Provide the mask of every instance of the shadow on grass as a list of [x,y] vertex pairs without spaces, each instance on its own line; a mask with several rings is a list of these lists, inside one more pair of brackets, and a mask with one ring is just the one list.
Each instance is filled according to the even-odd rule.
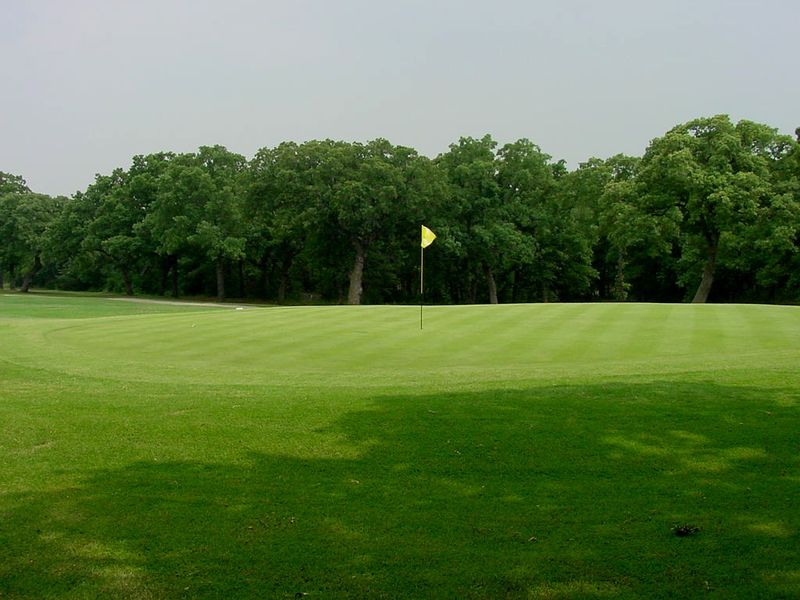
[[[122,469],[86,473],[78,486],[52,493],[5,496],[0,533],[0,598],[90,597],[171,598],[618,598],[669,597],[776,598],[800,595],[797,428],[800,405],[797,390],[727,387],[709,383],[657,382],[637,385],[571,386],[456,394],[376,397],[371,410],[347,413],[321,435],[337,434],[363,450],[356,458],[305,459],[252,452],[236,465],[214,462],[139,462]],[[696,535],[676,538],[671,529],[682,524],[700,528]]]

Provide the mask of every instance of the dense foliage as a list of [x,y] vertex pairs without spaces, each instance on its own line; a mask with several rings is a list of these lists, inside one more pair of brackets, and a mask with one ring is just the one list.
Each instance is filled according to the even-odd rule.
[[669,301],[690,300],[794,302],[800,300],[800,145],[767,126],[722,115],[681,124],[650,143],[642,157],[618,156],[587,161],[571,172],[525,138],[501,147],[490,137],[462,138],[434,160],[380,138],[365,144],[326,140],[263,148],[250,160],[221,146],[203,147],[193,154],[160,153],[134,157],[130,168],[98,176],[89,187],[70,198],[54,198],[31,192],[22,177],[0,172],[0,283],[26,291],[30,285],[143,293],[351,303],[412,302],[419,300],[419,225],[424,222],[438,234],[436,244],[426,252],[426,301],[446,303],[618,300]]

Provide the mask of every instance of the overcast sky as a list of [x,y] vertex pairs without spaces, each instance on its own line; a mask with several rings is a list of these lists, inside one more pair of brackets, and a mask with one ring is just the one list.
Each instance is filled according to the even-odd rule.
[[527,137],[556,159],[566,159],[571,169],[592,156],[604,158],[620,152],[641,155],[651,139],[692,118],[722,113],[767,124],[791,135],[800,123],[800,5],[799,0],[385,0],[0,0],[0,171],[22,175],[35,192],[70,195],[116,167],[127,168],[133,155],[165,150],[192,151],[203,145],[221,144],[250,158],[257,149],[287,141],[329,138],[363,142],[381,136],[433,158],[461,136],[491,135],[501,143]]

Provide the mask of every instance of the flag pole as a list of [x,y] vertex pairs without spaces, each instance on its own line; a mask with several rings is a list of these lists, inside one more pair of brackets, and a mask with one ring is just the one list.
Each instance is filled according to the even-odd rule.
[[424,249],[432,243],[436,237],[435,233],[422,224],[421,229],[420,256],[420,329],[423,330],[423,315],[424,293]]
[[423,289],[424,281],[424,249],[421,245],[420,250],[420,329],[423,330],[423,303],[424,293]]

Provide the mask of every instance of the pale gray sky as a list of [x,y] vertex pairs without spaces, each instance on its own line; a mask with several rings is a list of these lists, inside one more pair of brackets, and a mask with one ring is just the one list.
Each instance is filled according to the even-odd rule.
[[133,155],[165,150],[192,151],[201,145],[221,144],[250,158],[257,149],[287,141],[327,138],[364,141],[381,136],[434,157],[463,135],[480,136],[488,132],[502,144],[526,136],[555,158],[565,158],[572,167],[592,156],[605,157],[621,152],[640,155],[652,138],[689,119],[721,113],[765,123],[791,135],[800,123],[800,0],[483,0],[128,0],[0,0],[0,170],[22,175],[36,192],[68,195],[86,187],[97,174],[128,166]]

